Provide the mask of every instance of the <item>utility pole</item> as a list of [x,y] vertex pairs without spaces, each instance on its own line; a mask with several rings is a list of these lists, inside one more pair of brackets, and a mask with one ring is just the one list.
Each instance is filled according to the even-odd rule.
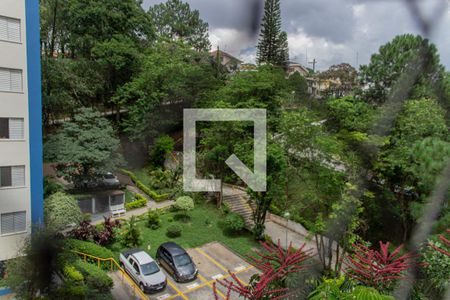
[[314,58],[312,62],[309,62],[309,64],[312,64],[313,68],[313,73],[315,73],[315,67],[317,62],[318,61]]

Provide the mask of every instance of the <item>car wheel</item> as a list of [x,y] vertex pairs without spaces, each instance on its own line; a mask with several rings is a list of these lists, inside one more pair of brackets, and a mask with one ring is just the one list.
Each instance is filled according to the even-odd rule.
[[141,283],[140,282],[139,286],[141,290],[141,291],[145,292],[145,289],[143,284]]

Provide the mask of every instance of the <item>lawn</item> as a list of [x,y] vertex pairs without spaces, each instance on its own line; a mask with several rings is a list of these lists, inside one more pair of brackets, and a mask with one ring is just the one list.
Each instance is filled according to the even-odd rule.
[[[187,222],[179,221],[179,212],[167,212],[161,215],[162,225],[159,229],[153,230],[146,226],[146,219],[142,218],[138,223],[142,233],[143,239],[143,244],[139,247],[146,250],[153,256],[153,258],[159,245],[168,241],[173,241],[186,248],[197,247],[210,242],[216,241],[220,242],[245,258],[252,253],[254,248],[259,248],[259,245],[254,240],[250,232],[246,231],[239,234],[231,234],[224,232],[222,224],[224,214],[212,204],[197,204],[194,210],[189,213],[191,219]],[[183,228],[181,236],[176,238],[169,238],[166,234],[167,228],[172,224],[180,224]],[[122,245],[117,242],[108,247],[114,252],[117,253],[124,250]]]

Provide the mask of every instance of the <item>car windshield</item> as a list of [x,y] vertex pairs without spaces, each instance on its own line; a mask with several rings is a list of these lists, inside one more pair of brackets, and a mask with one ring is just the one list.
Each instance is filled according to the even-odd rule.
[[150,262],[152,263],[149,263],[141,265],[142,274],[145,276],[147,276],[156,273],[160,270],[156,263],[154,262]]
[[182,254],[174,257],[175,265],[179,266],[183,266],[187,265],[191,263],[191,261],[190,257],[186,254]]
[[108,179],[113,179],[116,177],[112,174],[107,174],[103,176],[105,177],[103,178]]

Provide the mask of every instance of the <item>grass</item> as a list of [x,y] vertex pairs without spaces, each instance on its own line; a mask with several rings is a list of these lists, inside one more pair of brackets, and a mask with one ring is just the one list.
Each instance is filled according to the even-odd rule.
[[151,177],[149,174],[149,173],[151,169],[150,167],[143,167],[145,168],[133,170],[133,172],[138,179],[140,181],[145,185],[149,187],[152,187],[152,182]]
[[125,203],[129,203],[135,200],[132,192],[128,191],[130,190],[125,189],[124,194],[125,192]]
[[[141,230],[143,242],[140,248],[146,250],[154,257],[156,251],[160,244],[169,241],[173,241],[185,248],[190,248],[197,247],[210,242],[216,241],[220,242],[242,256],[245,257],[253,253],[253,249],[259,247],[259,243],[255,242],[250,232],[246,231],[239,234],[230,234],[224,231],[222,224],[224,214],[212,204],[197,204],[194,210],[189,212],[190,220],[186,222],[183,222],[179,212],[167,212],[161,215],[162,226],[158,229],[154,230],[146,227],[146,219],[144,218],[137,223]],[[170,238],[166,236],[167,227],[173,224],[180,224],[182,227],[182,236],[175,238]],[[117,254],[124,249],[121,243],[117,242],[108,247]]]

